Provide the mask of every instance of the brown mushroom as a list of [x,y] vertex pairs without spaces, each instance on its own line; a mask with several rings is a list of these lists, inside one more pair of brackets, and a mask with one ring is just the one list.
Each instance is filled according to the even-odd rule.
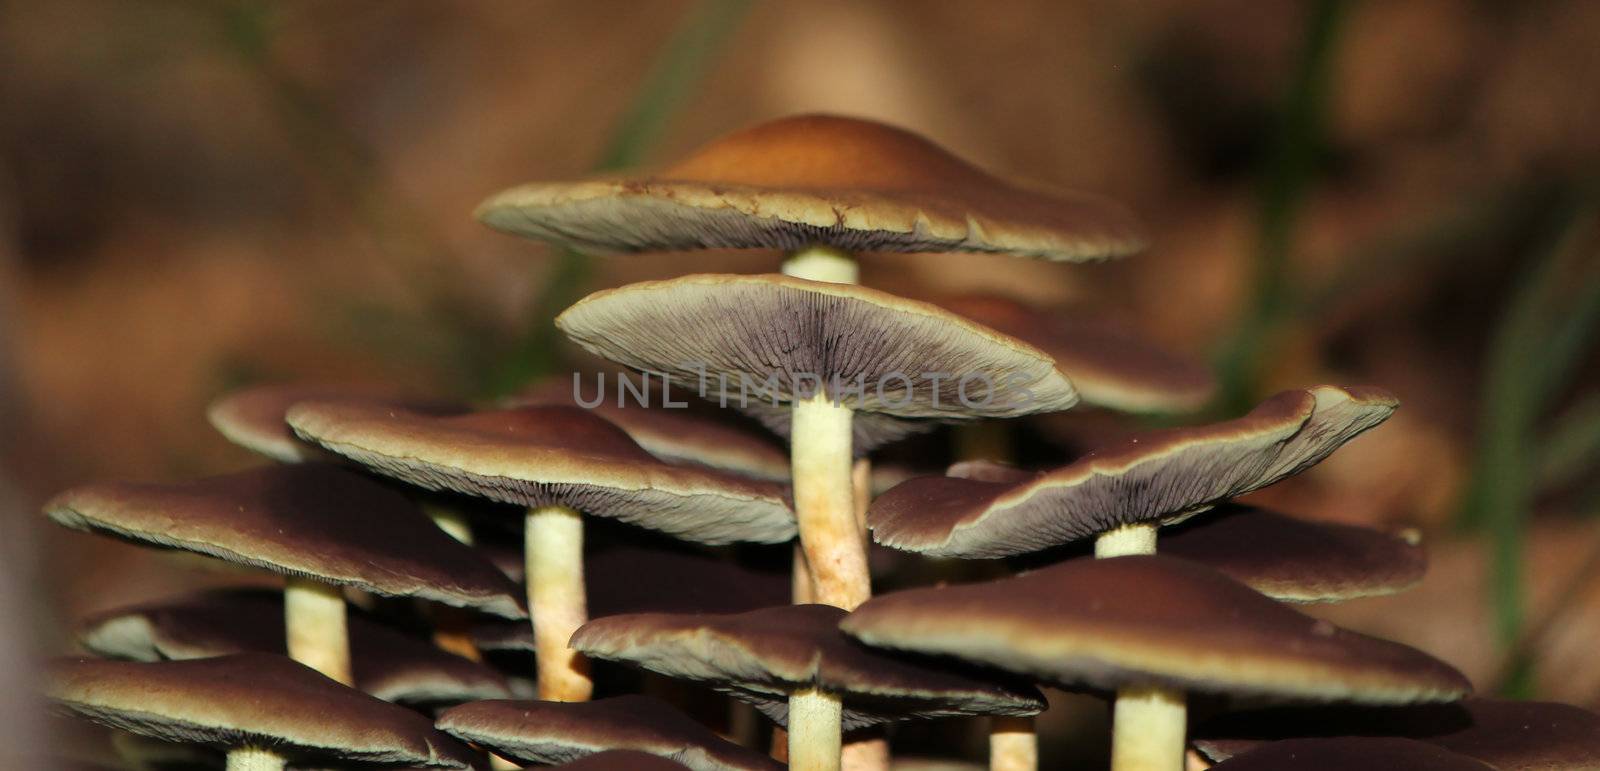
[[1212,767],[1218,771],[1348,771],[1352,769],[1403,769],[1407,771],[1495,771],[1493,767],[1476,760],[1425,743],[1396,738],[1339,738],[1335,739],[1305,739],[1276,742]]

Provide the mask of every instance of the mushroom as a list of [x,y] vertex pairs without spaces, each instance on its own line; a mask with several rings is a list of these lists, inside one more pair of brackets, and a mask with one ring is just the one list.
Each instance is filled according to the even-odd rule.
[[1037,308],[1015,300],[989,295],[972,295],[937,299],[936,304],[991,329],[1026,342],[1052,356],[1061,370],[1068,373],[1084,404],[1131,412],[1174,412],[1192,410],[1202,406],[1215,391],[1215,379],[1203,365],[1170,352],[1147,341],[1129,329],[1087,314]]
[[[174,599],[100,612],[80,623],[78,640],[87,651],[106,657],[143,661],[203,658],[242,652],[285,653],[283,593],[265,589],[229,589],[209,591]],[[348,619],[354,687],[384,700],[426,706],[509,696],[506,679],[488,667],[444,651],[358,613],[350,613]]]
[[676,761],[695,771],[777,771],[784,767],[766,756],[727,741],[659,699],[647,696],[625,695],[583,703],[496,700],[481,701],[452,708],[440,714],[436,722],[438,729],[522,764],[561,764],[607,750],[635,750]]
[[1195,691],[1294,700],[1397,704],[1457,700],[1471,689],[1462,674],[1413,648],[1349,632],[1304,615],[1206,567],[1168,556],[1143,555],[1093,560],[1074,560],[1015,577],[984,583],[908,590],[873,599],[846,618],[840,628],[870,646],[923,654],[950,656],[1073,689],[1086,687],[1117,692],[1113,722],[1113,768],[1117,771],[1182,769],[1186,718],[1184,692]]
[[612,750],[592,754],[573,762],[564,764],[558,767],[572,771],[681,771],[687,767],[679,763],[648,753],[630,750]]
[[996,558],[1038,551],[1093,536],[1099,557],[1155,552],[1155,528],[1183,520],[1226,499],[1265,487],[1314,465],[1348,441],[1386,419],[1397,406],[1393,397],[1379,389],[1320,386],[1275,394],[1242,418],[1210,425],[1146,432],[1094,451],[1072,464],[1038,475],[995,481],[986,478],[924,477],[903,482],[875,500],[867,517],[875,539],[886,546],[937,556],[971,558]]
[[841,732],[900,720],[983,714],[1033,715],[1045,708],[1043,698],[1034,688],[996,676],[975,674],[963,668],[888,655],[854,644],[838,631],[838,623],[847,614],[840,608],[821,604],[780,606],[738,614],[636,614],[612,616],[591,621],[575,633],[570,645],[593,658],[627,663],[670,676],[705,683],[751,703],[788,732],[789,767],[806,771],[840,768]]
[[358,762],[438,768],[466,769],[473,765],[472,753],[415,713],[344,686],[280,655],[249,653],[202,659],[150,663],[79,659],[55,661],[48,667],[46,693],[62,710],[107,726],[163,740],[212,746],[226,751],[228,771],[281,771],[290,761]]
[[[857,414],[926,421],[1008,417],[1071,407],[1077,398],[1070,384],[1044,353],[931,305],[856,286],[769,275],[693,275],[671,280],[639,283],[590,295],[561,314],[555,323],[585,349],[636,370],[659,373],[676,384],[721,401],[763,401],[788,411],[795,504],[802,546],[814,578],[816,601],[852,609],[870,595],[865,546],[853,505],[852,452],[865,452],[851,423]],[[751,399],[747,391],[753,378],[762,392]]]
[[795,520],[778,485],[705,469],[671,466],[653,457],[614,425],[581,409],[559,406],[526,407],[438,417],[366,405],[308,402],[292,407],[287,418],[298,434],[376,471],[428,489],[454,491],[527,507],[524,537],[528,600],[537,643],[539,694],[545,700],[584,701],[593,690],[583,661],[566,647],[569,636],[586,618],[583,570],[583,526],[580,512],[611,518],[700,543],[785,542],[795,535]]
[[46,514],[57,523],[73,529],[102,533],[164,548],[185,550],[285,575],[284,612],[289,655],[344,684],[353,683],[342,586],[352,586],[384,596],[413,597],[515,619],[525,618],[514,584],[475,551],[442,533],[404,496],[373,480],[322,463],[267,467],[177,484],[104,483],[82,486],[62,493],[46,504]]
[[1458,703],[1384,708],[1331,708],[1279,707],[1231,712],[1204,722],[1196,729],[1193,744],[1207,757],[1217,762],[1268,745],[1301,738],[1396,737],[1424,742],[1478,760],[1502,771],[1553,771],[1600,768],[1600,715],[1568,704],[1471,697]]
[[1403,769],[1407,771],[1496,771],[1493,767],[1476,760],[1424,743],[1404,739],[1384,738],[1344,738],[1340,739],[1302,739],[1274,743],[1212,767],[1218,771],[1347,771],[1360,768],[1381,769]]

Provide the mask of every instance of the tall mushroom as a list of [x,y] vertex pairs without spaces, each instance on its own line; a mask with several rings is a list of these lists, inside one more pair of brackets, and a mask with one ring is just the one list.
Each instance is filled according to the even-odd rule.
[[1457,700],[1471,691],[1465,677],[1444,663],[1406,646],[1345,631],[1302,614],[1205,567],[1171,557],[1142,555],[1092,560],[1073,560],[1019,576],[985,583],[909,590],[873,599],[844,620],[842,630],[869,645],[895,650],[954,657],[1067,687],[1104,689],[1118,693],[1112,725],[1114,771],[1176,771],[1183,767],[1187,691],[1248,695],[1253,697],[1381,704],[1403,704]]
[[63,710],[107,726],[163,740],[211,746],[227,751],[227,771],[282,771],[289,762],[348,762],[466,770],[474,765],[471,752],[416,713],[348,688],[284,657],[267,654],[238,654],[214,658],[150,663],[76,659],[54,662],[47,670],[46,695]]
[[886,423],[1007,417],[1068,408],[1077,400],[1070,384],[1044,353],[931,305],[856,286],[818,282],[777,275],[693,275],[671,280],[639,283],[590,295],[561,314],[556,325],[589,351],[637,370],[657,373],[704,396],[744,406],[765,400],[769,408],[781,408],[791,445],[795,507],[802,546],[814,577],[817,601],[851,609],[870,596],[865,547],[854,509],[851,459],[862,447],[858,415]]
[[343,587],[352,586],[385,596],[413,597],[515,619],[526,618],[513,583],[470,547],[447,536],[402,495],[369,478],[323,464],[267,467],[177,484],[104,483],[77,487],[46,503],[46,515],[65,527],[107,534],[155,546],[189,551],[285,575],[284,609],[289,656],[347,685],[352,681]]
[[671,466],[650,455],[614,425],[579,408],[553,406],[514,408],[440,417],[357,404],[307,402],[290,409],[288,420],[298,434],[381,473],[427,488],[450,490],[527,507],[525,527],[526,584],[538,654],[539,696],[547,700],[584,701],[593,691],[583,660],[567,648],[568,638],[586,619],[583,573],[583,513],[615,519],[684,539],[709,544],[788,541],[795,533],[794,518],[778,485],[705,469]]

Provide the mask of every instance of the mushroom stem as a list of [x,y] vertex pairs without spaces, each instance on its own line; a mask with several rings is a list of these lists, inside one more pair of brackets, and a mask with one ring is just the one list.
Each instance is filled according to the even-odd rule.
[[266,749],[243,747],[228,752],[226,759],[226,771],[283,771],[288,763],[284,757]]
[[799,541],[794,541],[793,548],[791,578],[791,595],[793,604],[809,604],[814,602],[814,584],[812,575],[808,565],[803,547]]
[[567,646],[573,632],[587,620],[583,564],[583,521],[580,513],[564,506],[531,507],[527,512],[525,530],[525,566],[529,609],[534,632],[537,663],[537,689],[540,700],[575,702],[587,701],[593,693],[587,659]]
[[1038,760],[1038,744],[1034,717],[1017,717],[995,716],[990,720],[990,771],[1036,771]]
[[[482,654],[471,640],[471,615],[462,609],[443,606],[428,606],[426,612],[434,625],[433,640],[438,648],[477,662],[482,662]],[[456,540],[469,546],[475,544],[470,524],[464,514],[458,510],[433,504],[424,504],[425,510],[436,526]]]
[[889,743],[880,731],[876,735],[855,739],[845,743],[841,750],[840,771],[889,771],[891,764]]
[[842,746],[842,703],[838,696],[814,688],[791,693],[788,703],[788,768],[792,771],[840,771]]
[[814,601],[852,610],[869,598],[870,588],[864,537],[857,523],[853,499],[852,468],[852,409],[832,401],[821,389],[814,397],[794,403],[791,430],[791,457],[796,513],[800,539],[815,586]]
[[1186,736],[1186,704],[1182,693],[1155,686],[1134,686],[1119,689],[1115,703],[1113,722],[1112,771],[1183,771]]
[[789,253],[782,266],[781,272],[786,275],[809,280],[837,283],[854,284],[859,283],[859,267],[853,256],[846,252],[817,244]]
[[1156,554],[1156,526],[1152,524],[1133,524],[1123,526],[1106,532],[1098,536],[1095,543],[1095,557],[1106,558],[1130,555]]
[[291,659],[306,665],[344,685],[353,685],[347,627],[345,598],[340,587],[314,579],[292,576],[285,580],[284,599],[287,653]]
[[470,523],[462,512],[438,506],[426,506],[427,513],[438,527],[458,541],[468,545],[474,545],[474,539]]

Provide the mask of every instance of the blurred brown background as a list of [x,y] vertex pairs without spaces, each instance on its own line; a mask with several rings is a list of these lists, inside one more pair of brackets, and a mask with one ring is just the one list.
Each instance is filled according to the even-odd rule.
[[142,551],[40,527],[39,504],[56,489],[95,477],[175,479],[254,463],[206,426],[204,405],[229,387],[276,378],[380,379],[477,396],[502,391],[560,354],[544,326],[556,306],[591,288],[700,270],[771,271],[773,256],[745,253],[571,260],[478,226],[470,212],[485,195],[518,182],[670,157],[742,125],[792,112],[829,111],[879,118],[914,129],[997,171],[1108,194],[1142,213],[1156,236],[1149,253],[1112,265],[1059,266],[983,257],[919,256],[868,259],[866,281],[885,287],[989,288],[1044,302],[1089,306],[1139,324],[1152,338],[1217,363],[1230,390],[1213,414],[1233,414],[1272,389],[1331,381],[1383,384],[1404,400],[1399,415],[1316,470],[1263,496],[1297,513],[1355,521],[1420,524],[1430,536],[1435,570],[1409,595],[1320,611],[1358,628],[1412,642],[1461,666],[1482,686],[1600,705],[1600,604],[1596,469],[1600,240],[1593,217],[1600,144],[1600,3],[1564,1],[1175,2],[716,0],[705,2],[125,2],[63,0],[0,5],[0,528],[13,589],[38,601],[37,622],[9,621],[55,650],[71,617],[192,582]]

